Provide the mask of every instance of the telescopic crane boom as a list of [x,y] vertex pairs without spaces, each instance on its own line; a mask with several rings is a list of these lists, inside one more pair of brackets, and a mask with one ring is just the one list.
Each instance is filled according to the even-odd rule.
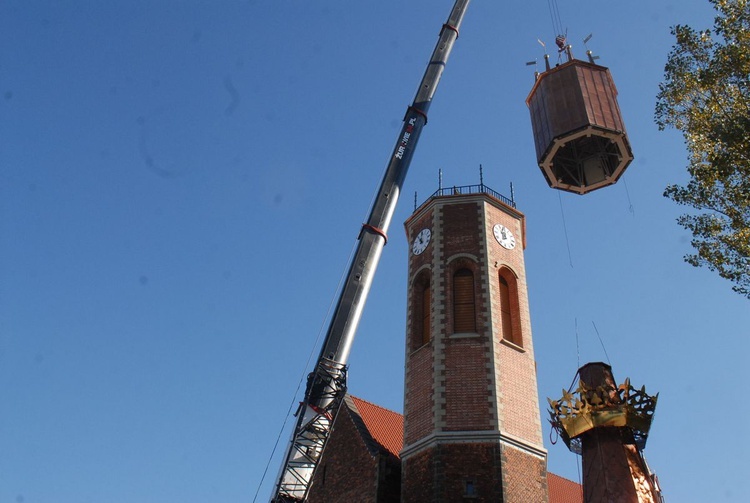
[[361,229],[355,254],[352,259],[315,368],[309,375],[304,399],[297,413],[297,422],[271,499],[272,503],[302,502],[306,500],[314,475],[331,430],[333,422],[346,392],[346,364],[354,337],[382,250],[387,240],[387,233],[407,171],[423,127],[427,122],[427,113],[457,35],[470,0],[456,0],[448,20],[442,27],[439,38],[412,104],[408,107],[401,130],[367,221]]

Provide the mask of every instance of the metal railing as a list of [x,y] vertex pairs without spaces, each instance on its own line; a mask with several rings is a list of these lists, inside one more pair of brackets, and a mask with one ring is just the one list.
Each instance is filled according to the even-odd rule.
[[423,204],[437,197],[456,195],[481,194],[487,194],[499,200],[505,204],[514,208],[516,208],[516,204],[513,198],[509,198],[500,194],[482,183],[477,185],[456,186],[440,188],[431,195]]

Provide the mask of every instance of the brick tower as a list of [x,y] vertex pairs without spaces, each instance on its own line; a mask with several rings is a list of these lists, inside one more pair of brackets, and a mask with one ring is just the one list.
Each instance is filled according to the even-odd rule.
[[442,189],[414,212],[404,225],[410,242],[409,260],[406,353],[404,446],[402,452],[402,501],[406,503],[472,501],[514,503],[547,502],[546,452],[543,447],[524,261],[525,219],[513,203],[483,185]]

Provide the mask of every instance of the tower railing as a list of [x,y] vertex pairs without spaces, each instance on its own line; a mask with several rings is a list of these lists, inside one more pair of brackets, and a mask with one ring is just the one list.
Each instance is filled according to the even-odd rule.
[[487,194],[499,200],[505,204],[513,208],[516,208],[516,204],[513,198],[506,197],[482,183],[475,185],[456,186],[448,187],[441,187],[430,196],[428,198],[423,204],[435,198],[443,196],[476,194]]

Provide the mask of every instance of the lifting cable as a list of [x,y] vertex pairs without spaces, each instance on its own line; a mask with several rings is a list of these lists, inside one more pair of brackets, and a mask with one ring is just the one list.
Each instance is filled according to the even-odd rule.
[[573,265],[572,258],[569,241],[567,227],[562,202],[561,191],[557,191],[558,193],[560,207],[563,226],[564,233],[565,237],[569,260],[570,267],[573,269]]
[[598,337],[608,363],[611,368],[611,362],[610,360],[607,352],[602,339],[596,326],[593,320],[592,319],[592,324],[596,333]]
[[[579,333],[578,322],[577,317],[574,318],[575,328],[576,353],[577,355],[577,365],[579,369],[581,368],[580,357],[580,346]],[[603,351],[608,364],[611,366],[611,362],[602,338],[594,321],[592,319],[592,325],[597,336]],[[573,386],[575,382],[575,377],[574,379],[568,391],[571,391]]]
[[[578,340],[578,318],[576,318],[576,363],[579,364],[577,368],[581,369],[581,345],[579,341]],[[572,383],[570,383],[570,387],[569,391],[573,389],[573,383],[575,383],[575,379],[574,378]],[[575,374],[578,375],[578,373]]]
[[629,192],[627,184],[625,179],[623,177],[622,181],[625,188],[625,190],[629,206],[628,209],[631,214],[634,218],[635,215],[634,212],[634,208]]
[[555,39],[555,43],[558,48],[558,63],[563,53],[568,47],[567,40],[567,29],[564,29],[562,23],[557,2],[557,0],[547,0]]
[[558,7],[557,0],[547,0],[548,6],[550,13],[552,25],[555,37],[561,36],[565,35]]
[[[300,403],[297,398],[303,382],[306,382],[309,367],[324,331],[327,322],[330,316],[337,298],[337,294],[341,289],[346,276],[346,266],[340,277],[338,285],[334,294],[331,299],[328,309],[319,328],[317,336],[313,344],[303,371],[293,395],[280,430],[260,480],[253,499],[253,503],[255,503],[263,484],[269,468],[275,454],[289,418],[293,416],[292,411],[296,404],[298,407]],[[346,263],[350,264],[355,252],[356,246],[356,241],[352,247],[349,257]]]

